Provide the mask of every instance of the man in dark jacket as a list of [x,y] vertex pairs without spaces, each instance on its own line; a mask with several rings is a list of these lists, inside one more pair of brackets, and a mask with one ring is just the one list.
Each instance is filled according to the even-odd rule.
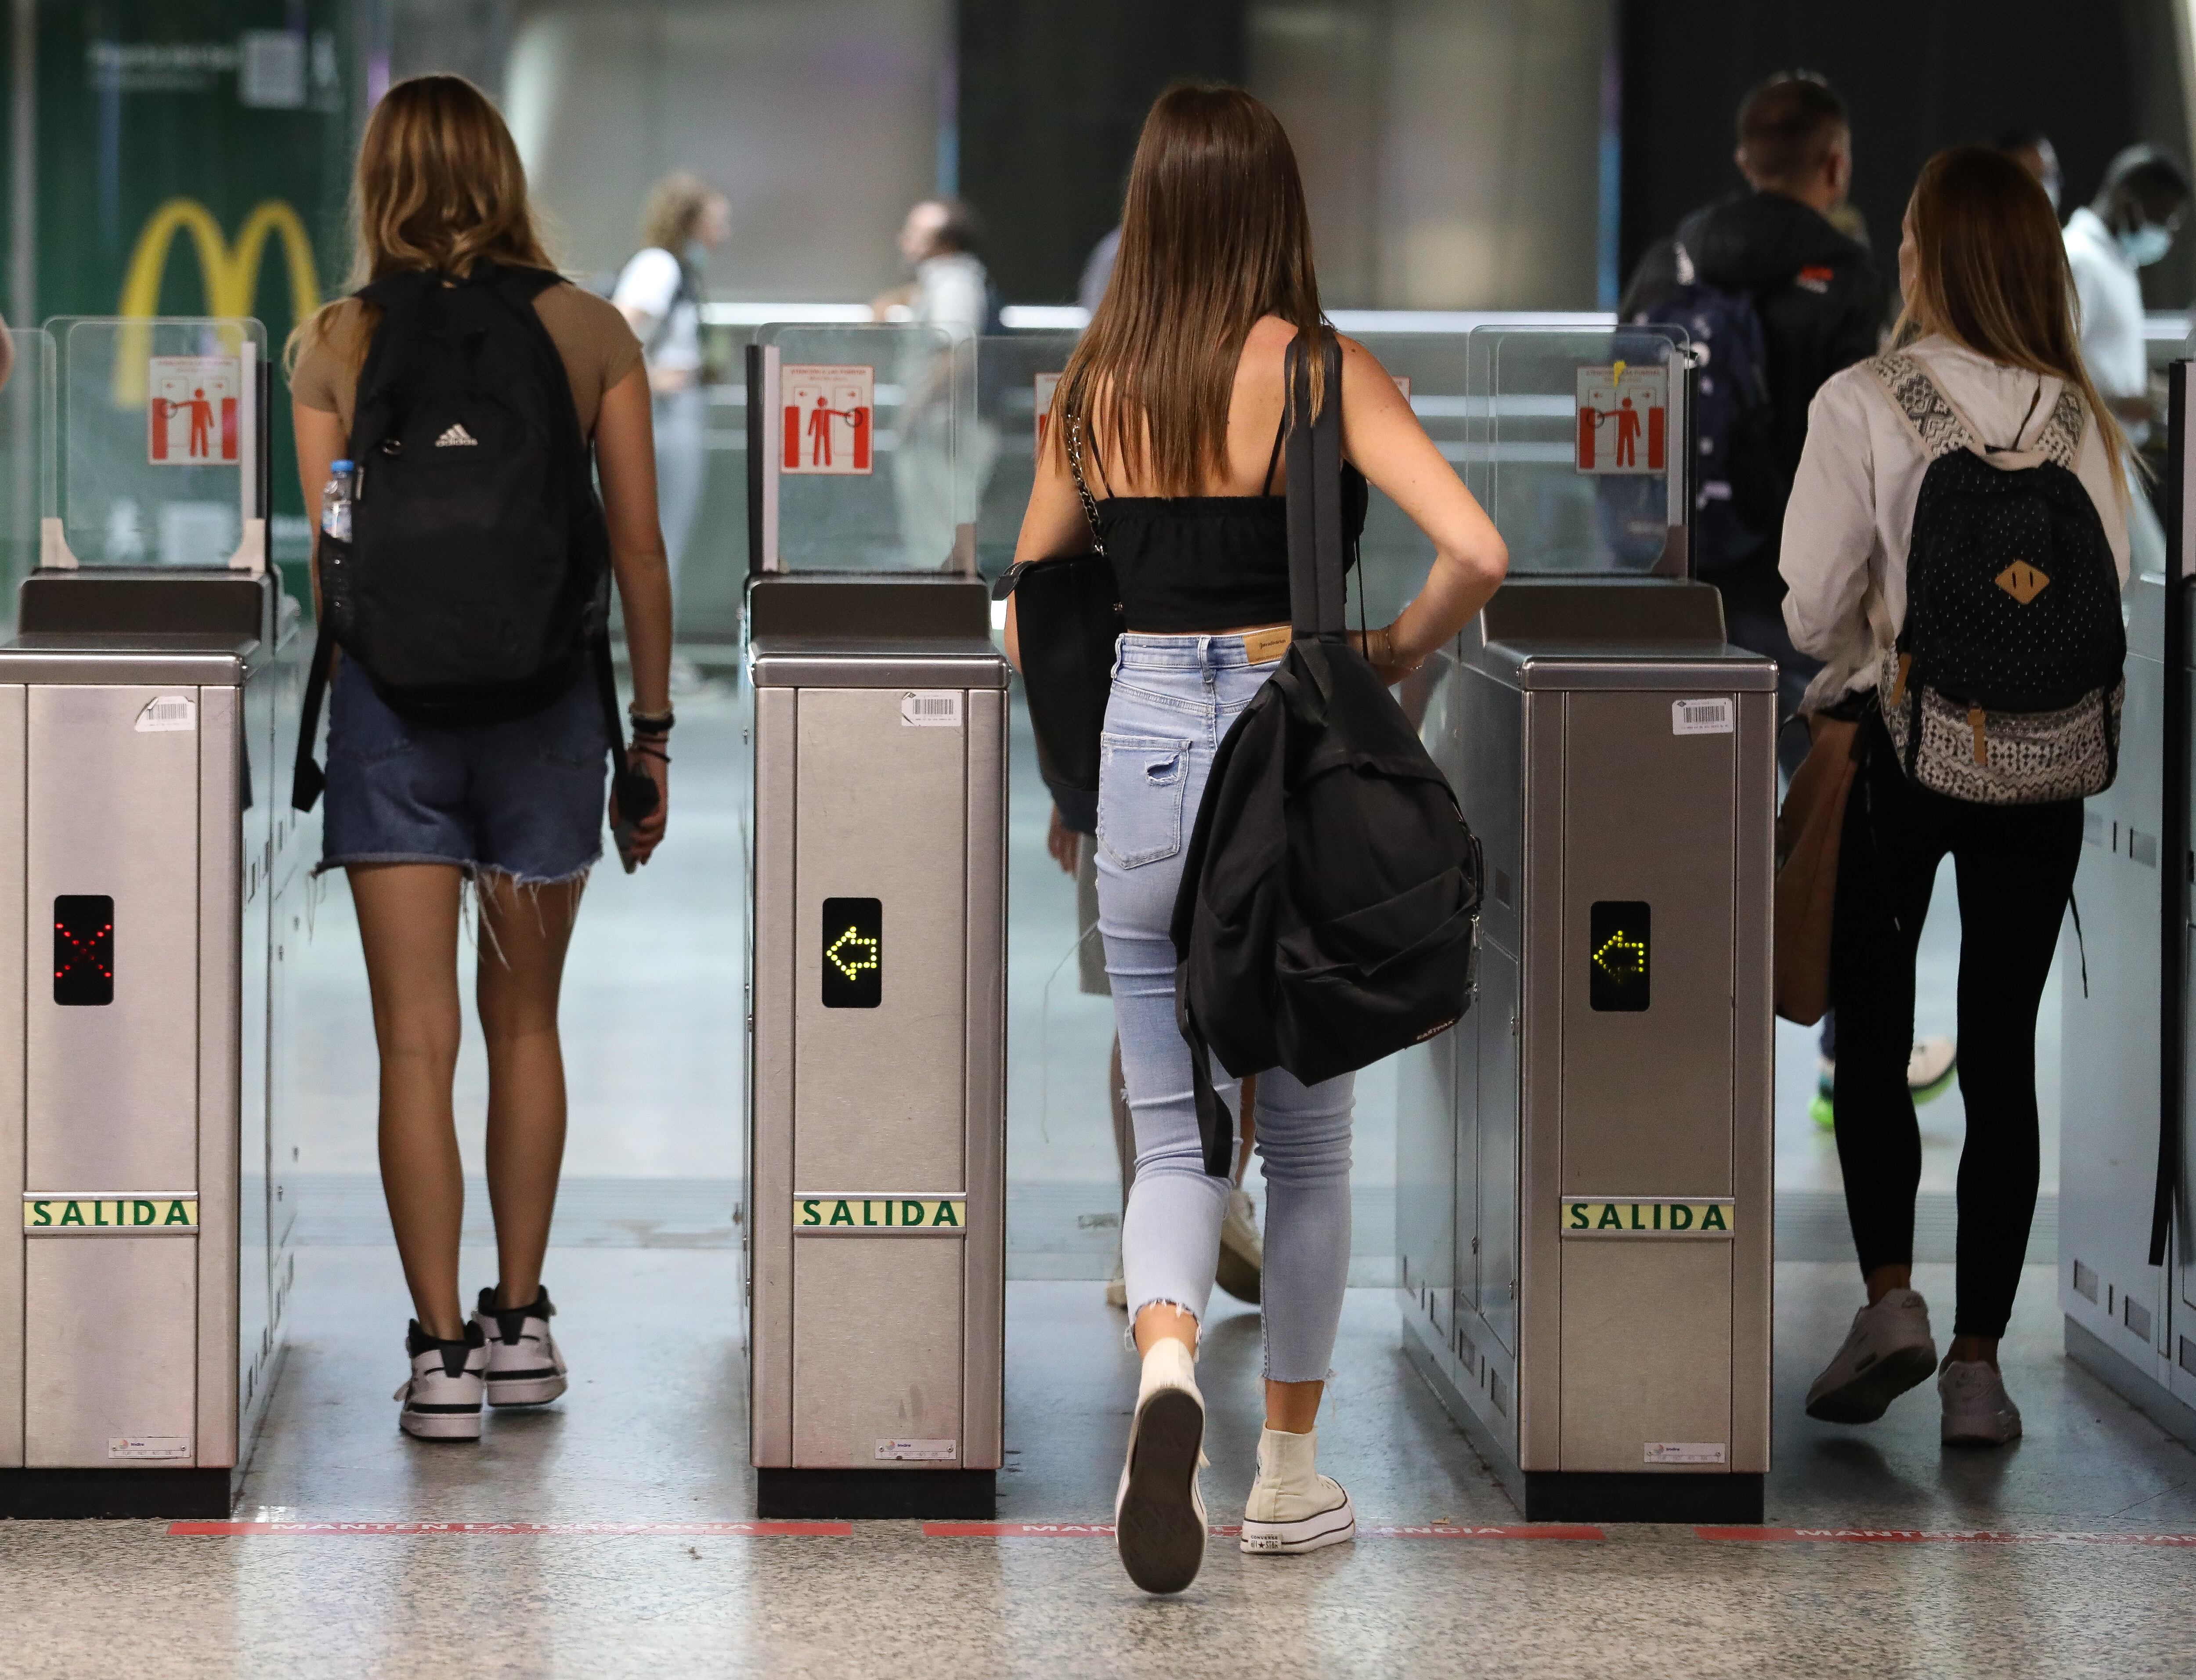
[[[1775,510],[1754,553],[1723,557],[1724,568],[1705,574],[1724,594],[1728,632],[1734,643],[1780,661],[1783,711],[1793,711],[1817,665],[1791,646],[1783,625],[1777,557],[1783,503],[1804,443],[1809,404],[1829,376],[1875,353],[1889,315],[1890,291],[1867,248],[1834,227],[1829,216],[1846,205],[1852,174],[1851,131],[1844,103],[1824,80],[1802,72],[1774,76],[1749,92],[1738,111],[1737,164],[1748,188],[1687,216],[1673,238],[1650,247],[1630,280],[1620,307],[1622,318],[1636,320],[1684,286],[1697,283],[1751,297],[1763,328],[1776,484],[1754,488]],[[1806,746],[1796,728],[1781,755],[1791,769]]]

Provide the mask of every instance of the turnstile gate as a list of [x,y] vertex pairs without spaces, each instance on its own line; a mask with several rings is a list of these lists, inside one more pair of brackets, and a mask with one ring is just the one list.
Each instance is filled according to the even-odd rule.
[[[1007,662],[991,643],[988,590],[973,575],[780,571],[779,434],[751,421],[752,551],[746,667],[753,686],[748,1281],[751,1452],[763,1516],[990,1516],[1003,1451]],[[800,487],[852,546],[864,490],[887,535],[871,534],[880,554],[934,535],[931,488],[912,511],[852,473]],[[806,349],[808,380],[843,411],[867,395],[878,354],[910,355],[901,329],[832,330]],[[776,413],[784,344],[769,332],[749,361],[752,413]],[[800,403],[785,430],[787,451],[809,447]],[[889,442],[911,449],[904,417]]]
[[[225,1516],[272,1390],[294,1273],[289,967],[303,937],[314,823],[287,797],[300,683],[296,607],[264,569],[265,487],[251,343],[241,358],[242,400],[228,384],[228,494],[243,499],[240,551],[251,564],[173,569],[78,565],[60,514],[47,518],[45,566],[23,585],[16,637],[0,649],[0,1193],[20,1206],[20,1227],[0,1248],[0,1514]],[[145,392],[121,408],[102,383],[76,463],[99,442],[91,419],[113,413],[145,462]],[[117,323],[88,336],[104,349],[132,331],[165,348],[173,323]],[[201,389],[240,372],[213,355],[193,358]],[[192,349],[247,324],[188,323]]]
[[2072,893],[2079,917],[2061,934],[2064,958],[2058,1283],[2066,1353],[2181,1438],[2196,1443],[2196,1243],[2191,1239],[2192,1048],[2196,1048],[2196,898],[2190,886],[2196,780],[2196,635],[2189,591],[2191,453],[2196,437],[2187,411],[2189,362],[2172,366],[2169,488],[2179,517],[2167,520],[2168,574],[2132,577],[2123,600],[2129,640],[2121,739],[2115,785],[2085,802],[2083,850]]
[[1759,1521],[1769,1450],[1772,1037],[1769,987],[1776,672],[1771,661],[1725,645],[1719,598],[1702,584],[1637,581],[1513,581],[1490,602],[1429,713],[1425,731],[1486,852],[1479,1002],[1457,1029],[1412,1055],[1401,1071],[1398,1172],[1407,1349],[1531,1520]]

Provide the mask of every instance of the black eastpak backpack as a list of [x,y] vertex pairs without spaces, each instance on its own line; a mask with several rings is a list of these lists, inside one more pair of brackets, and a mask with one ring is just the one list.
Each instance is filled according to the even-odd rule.
[[617,770],[621,812],[635,819],[654,810],[654,784],[626,764],[608,638],[610,545],[567,372],[533,301],[561,278],[549,270],[481,263],[464,279],[423,270],[389,275],[356,294],[382,312],[361,368],[348,453],[355,465],[350,540],[320,534],[321,621],[304,701],[293,802],[309,810],[325,783],[312,752],[333,649],[356,661],[391,708],[421,723],[451,725],[519,718],[555,701],[593,664]]
[[1281,663],[1221,741],[1197,816],[1170,930],[1177,955],[1177,1022],[1190,1048],[1205,1172],[1224,1177],[1234,1156],[1233,1117],[1214,1088],[1207,1052],[1240,1074],[1280,1066],[1309,1084],[1358,1069],[1454,1025],[1475,996],[1482,853],[1448,784],[1378,675],[1345,637],[1342,554],[1341,356],[1331,337],[1325,349],[1325,401],[1310,425],[1308,361],[1289,351],[1288,519],[1293,638]]
[[1929,459],[1916,503],[1908,558],[1906,618],[1893,640],[1880,596],[1869,608],[1878,644],[1877,690],[1886,728],[1907,776],[1932,791],[1977,804],[2019,805],[2081,798],[2109,788],[2116,775],[2126,647],[2117,567],[2096,506],[2072,470],[2089,417],[2077,390],[2064,387],[2043,430],[2026,449],[2018,447],[2026,420],[2006,447],[1987,444],[1916,355],[1896,352],[1868,365]]

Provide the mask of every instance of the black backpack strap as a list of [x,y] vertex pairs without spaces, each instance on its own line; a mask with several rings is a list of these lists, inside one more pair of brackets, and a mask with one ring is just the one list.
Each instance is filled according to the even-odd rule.
[[298,811],[311,811],[327,784],[325,776],[315,756],[321,707],[327,685],[336,642],[324,616],[318,628],[302,705],[297,753],[293,769],[292,806]]
[[1342,362],[1339,344],[1327,333],[1323,348],[1324,398],[1315,417],[1311,416],[1309,359],[1303,354],[1301,336],[1288,349],[1287,523],[1293,636],[1297,638],[1341,639],[1345,631],[1341,427]]

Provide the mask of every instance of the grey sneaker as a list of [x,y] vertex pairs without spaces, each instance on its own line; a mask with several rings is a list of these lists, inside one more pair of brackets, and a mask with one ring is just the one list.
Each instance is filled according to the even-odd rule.
[[2023,1434],[2021,1415],[2006,1391],[2001,1372],[1985,1361],[1956,1361],[1947,1359],[1939,1376],[1938,1385],[1943,1408],[1941,1441],[1945,1446],[1999,1446],[2018,1438]]
[[1861,1308],[1843,1345],[1809,1390],[1806,1406],[1806,1415],[1823,1421],[1846,1423],[1871,1423],[1882,1416],[1893,1399],[1926,1380],[1936,1368],[1937,1356],[1924,1298],[1916,1290],[1893,1290],[1878,1302]]

